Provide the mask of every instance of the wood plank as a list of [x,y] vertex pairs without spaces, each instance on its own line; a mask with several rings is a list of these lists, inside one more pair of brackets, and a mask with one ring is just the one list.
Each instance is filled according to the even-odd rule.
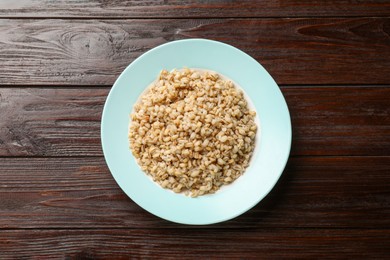
[[[171,223],[154,216],[140,208],[123,193],[113,179],[102,157],[90,158],[63,158],[1,158],[0,163],[0,228],[120,228],[185,228],[189,226]],[[278,183],[265,200],[243,215],[233,220],[211,226],[215,228],[333,228],[388,228],[390,224],[390,157],[292,157],[289,162],[286,169]]]
[[292,154],[299,155],[390,155],[390,112],[389,101],[390,89],[386,87],[332,87],[306,88],[295,87],[293,88],[282,88],[283,93],[289,106],[292,123],[293,135]]
[[175,40],[189,38],[208,38],[228,43],[241,49],[262,63],[279,84],[390,84],[390,18],[355,18],[275,19],[215,19],[111,20],[28,20],[22,19],[0,20],[0,84],[44,85],[111,85],[123,69],[142,53],[158,45]]
[[0,1],[0,17],[116,17],[148,17],[150,18],[183,17],[279,17],[332,16],[390,16],[390,5],[388,1],[382,0],[358,1],[338,1],[334,0],[320,1],[297,1],[288,0],[274,1],[270,0],[256,1],[229,1],[225,0],[213,1],[186,0],[182,1],[103,1],[96,0],[60,1],[53,1],[21,0],[17,1],[7,0]]
[[108,94],[109,88],[69,89],[63,88],[59,89],[53,88],[0,88],[0,156],[68,156],[91,155],[102,155],[100,139],[100,127],[101,115],[105,100]]
[[353,258],[386,259],[390,253],[389,246],[390,230],[348,230],[284,229],[228,230],[212,229],[206,230],[200,229],[170,230],[156,230],[21,230],[1,231],[0,249],[4,258],[21,258],[34,256],[36,258],[108,259],[145,258],[191,259],[208,258],[241,259],[264,258],[268,259],[295,258],[303,259],[323,258],[340,259]]
[[[109,88],[0,88],[0,156],[101,156],[100,129],[101,113]],[[287,101],[292,119],[293,135],[292,155],[390,155],[390,110],[388,99],[390,95],[390,88],[374,86],[370,87],[328,87],[282,87],[282,91]]]

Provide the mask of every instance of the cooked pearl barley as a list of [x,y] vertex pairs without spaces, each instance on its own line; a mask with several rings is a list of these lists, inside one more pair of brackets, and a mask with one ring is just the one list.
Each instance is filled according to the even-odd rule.
[[183,192],[193,197],[216,192],[222,185],[231,183],[242,175],[248,165],[253,152],[257,128],[254,121],[255,111],[250,111],[242,92],[234,86],[232,82],[221,78],[217,73],[205,72],[191,69],[169,71],[163,70],[156,81],[141,97],[135,106],[131,118],[129,133],[130,148],[142,170],[148,174],[159,184],[178,193]]

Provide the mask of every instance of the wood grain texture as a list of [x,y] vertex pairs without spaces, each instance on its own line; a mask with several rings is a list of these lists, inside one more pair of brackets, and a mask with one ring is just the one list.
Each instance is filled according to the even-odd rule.
[[306,88],[295,87],[293,88],[281,88],[290,110],[293,132],[292,154],[299,155],[390,155],[390,109],[389,102],[390,88],[386,87],[330,87]]
[[132,0],[124,1],[88,0],[69,1],[65,0],[57,1],[46,0],[42,1],[34,0],[21,0],[17,1],[7,0],[0,1],[0,17],[116,17],[143,17],[155,18],[180,17],[275,17],[281,16],[283,17],[328,16],[390,16],[390,2],[383,0],[357,1],[343,1],[329,0],[325,1],[295,0],[285,0],[275,1],[271,0],[255,1],[230,1],[224,0],[212,1],[208,0],[160,1],[144,1]]
[[309,229],[295,230],[265,229],[230,231],[232,230],[219,230],[187,229],[185,230],[142,230],[115,230],[115,232],[107,230],[40,230],[0,231],[0,235],[4,238],[0,243],[0,250],[4,258],[21,258],[34,256],[34,258],[89,259],[117,259],[140,258],[197,259],[201,258],[224,259],[248,259],[257,258],[287,259],[296,258],[303,259],[323,258],[338,259],[355,258],[386,259],[390,253],[389,246],[390,230],[323,230]]
[[[1,158],[0,163],[0,228],[146,228],[187,228],[188,226],[176,224],[160,219],[143,210],[128,198],[114,181],[102,157],[90,158],[81,158]],[[390,224],[390,157],[302,157],[291,158],[279,182],[269,195],[259,204],[243,215],[230,221],[211,226],[215,228],[379,228],[388,228]]]
[[215,19],[111,20],[24,20],[0,20],[0,84],[7,85],[13,84],[32,85],[111,85],[123,69],[136,58],[146,51],[158,45],[174,40],[190,38],[208,38],[228,43],[241,49],[262,63],[279,84],[390,84],[390,18],[355,18],[273,19]]
[[32,89],[24,88],[0,88],[0,136],[0,155],[25,156],[57,156],[98,155],[102,155],[100,139],[100,129],[101,115],[105,100],[109,92],[109,88],[70,89],[36,88]]
[[[0,145],[0,156],[102,156],[100,138],[100,123],[103,107],[109,88],[92,88],[0,88]],[[390,87],[350,87],[281,87],[289,107],[293,126],[293,142],[291,154],[296,155],[390,155],[390,109],[388,99],[390,92]]]

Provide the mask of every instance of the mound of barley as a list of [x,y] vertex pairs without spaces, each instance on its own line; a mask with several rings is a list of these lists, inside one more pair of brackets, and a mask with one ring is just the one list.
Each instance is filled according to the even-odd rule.
[[257,127],[254,121],[255,112],[249,110],[247,103],[241,91],[235,87],[231,81],[225,80],[215,73],[199,71],[191,69],[169,71],[163,70],[158,78],[136,104],[132,113],[129,130],[129,138],[131,150],[142,170],[151,176],[153,180],[165,188],[171,189],[175,192],[182,192],[193,197],[216,192],[223,184],[229,184],[242,175],[249,163],[254,147]]

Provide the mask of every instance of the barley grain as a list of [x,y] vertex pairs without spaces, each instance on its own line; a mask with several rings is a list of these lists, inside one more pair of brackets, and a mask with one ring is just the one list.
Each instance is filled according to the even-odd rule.
[[216,192],[222,185],[231,183],[244,173],[253,152],[257,129],[254,119],[256,112],[250,110],[242,92],[230,81],[225,80],[216,73],[189,69],[169,71],[162,70],[157,81],[141,96],[132,113],[128,136],[131,150],[142,170],[148,174],[164,188],[170,189],[178,193],[183,192],[192,197]]

